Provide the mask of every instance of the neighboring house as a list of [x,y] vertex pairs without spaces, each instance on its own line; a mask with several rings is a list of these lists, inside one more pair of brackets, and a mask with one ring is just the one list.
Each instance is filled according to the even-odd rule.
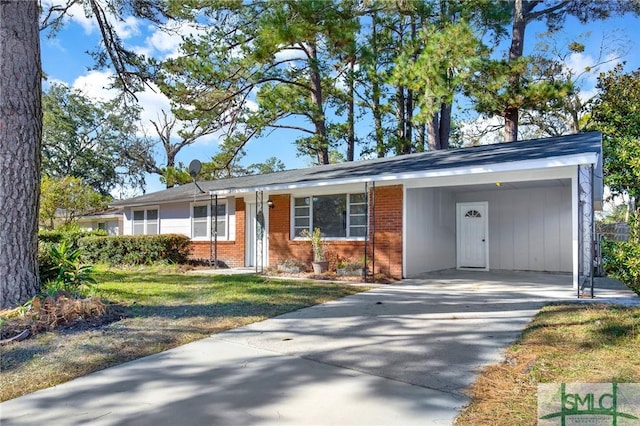
[[112,203],[124,209],[123,234],[181,233],[192,238],[194,257],[209,259],[212,254],[230,266],[274,266],[287,259],[311,260],[310,242],[298,236],[302,230],[320,227],[334,253],[346,258],[358,259],[363,256],[366,242],[367,256],[375,262],[375,272],[384,272],[397,277],[410,277],[426,272],[455,268],[479,270],[522,270],[572,273],[575,288],[582,276],[591,277],[593,256],[593,210],[600,208],[603,193],[601,133],[586,133],[567,136],[406,155],[198,183],[204,192],[189,184]]
[[123,235],[123,228],[122,224],[123,220],[123,208],[109,208],[107,209],[88,213],[77,218],[78,225],[81,229],[90,230],[98,230],[98,229],[107,231],[108,235]]

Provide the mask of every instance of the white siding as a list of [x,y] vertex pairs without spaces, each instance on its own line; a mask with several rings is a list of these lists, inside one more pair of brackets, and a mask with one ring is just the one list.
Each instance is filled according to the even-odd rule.
[[489,201],[489,269],[546,271],[553,272],[572,272],[571,253],[572,224],[571,217],[571,186],[552,187],[470,192],[456,194],[456,202]]
[[455,268],[456,264],[456,240],[455,203],[452,193],[445,189],[437,188],[421,188],[406,190],[406,276],[413,276],[421,273],[446,269]]
[[191,219],[190,202],[182,202],[184,203],[160,204],[160,234],[182,234],[191,238]]
[[[164,204],[159,205],[160,231],[161,234],[182,234],[191,237],[191,202],[180,202],[176,203]],[[227,221],[229,240],[235,240],[236,235],[235,222],[235,198],[231,197],[225,200],[219,200],[227,203],[228,221]],[[132,235],[132,208],[125,208],[123,216],[123,235]]]
[[235,242],[236,236],[236,229],[235,206],[235,197],[230,197],[226,199],[227,204],[228,222],[227,227],[228,225],[227,233],[228,231],[228,239]]
[[132,235],[132,209],[129,207],[125,207],[123,213],[123,223],[122,225],[123,227],[121,235]]

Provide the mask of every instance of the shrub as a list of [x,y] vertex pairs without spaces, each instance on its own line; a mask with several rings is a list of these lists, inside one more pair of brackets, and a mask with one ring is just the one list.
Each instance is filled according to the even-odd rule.
[[50,242],[39,241],[38,248],[38,260],[39,274],[41,282],[44,283],[54,280],[57,274],[54,269],[55,265],[50,255],[51,251],[51,247],[55,244]]
[[172,263],[183,264],[187,262],[190,251],[190,239],[183,235],[173,234],[165,235],[110,236],[106,237],[87,237],[79,239],[79,245],[83,250],[85,260],[92,263],[123,264],[132,265],[163,263]]
[[604,266],[607,274],[619,280],[633,290],[636,294],[640,295],[640,211],[629,219],[630,231],[628,241],[606,241],[603,247]]
[[80,238],[91,236],[106,236],[107,232],[103,230],[82,230],[75,226],[61,227],[55,230],[40,230],[38,234],[38,260],[40,279],[42,283],[46,283],[55,279],[57,273],[54,268],[55,263],[50,257],[51,247],[56,244],[66,243],[66,249],[74,249],[78,248],[78,242]]
[[77,243],[80,238],[91,236],[106,236],[109,234],[104,230],[82,230],[75,228],[70,228],[68,229],[44,230],[40,230],[38,234],[38,241],[46,243],[61,243],[65,241],[72,244],[72,246],[77,247]]
[[284,272],[291,273],[297,273],[305,271],[307,265],[303,262],[297,259],[285,259],[277,264],[277,270]]
[[81,250],[72,248],[70,243],[63,241],[62,243],[49,246],[49,259],[52,265],[50,269],[54,278],[45,282],[44,288],[47,293],[54,295],[62,291],[76,295],[85,295],[90,292],[95,281],[93,277],[93,267],[90,265],[82,264],[80,258]]
[[312,233],[305,229],[299,235],[304,238],[309,238],[311,243],[314,257],[314,262],[323,262],[327,259],[325,258],[326,252],[326,244],[321,232],[320,228],[316,227]]

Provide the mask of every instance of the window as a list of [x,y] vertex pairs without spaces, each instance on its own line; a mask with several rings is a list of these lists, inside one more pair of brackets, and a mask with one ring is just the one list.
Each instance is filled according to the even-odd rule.
[[203,205],[199,206],[193,206],[192,225],[192,238],[204,237],[208,237],[208,226],[209,222],[208,217],[208,205]]
[[367,202],[365,193],[358,193],[354,194],[338,194],[303,197],[294,198],[293,211],[293,237],[298,237],[304,229],[312,232],[317,226],[325,237],[332,238],[352,238],[365,237],[367,230]]
[[216,206],[209,203],[204,204],[196,204],[192,206],[192,238],[210,238],[210,230],[212,233],[215,229],[210,228],[217,226],[217,234],[218,238],[227,239],[227,212],[226,203],[218,203],[217,210],[217,217],[210,218],[209,210],[215,210]]
[[[217,207],[217,223],[213,226],[217,225],[217,234],[218,238],[227,238],[227,213],[226,204],[222,203],[223,204],[219,203]],[[212,207],[215,209],[215,206]]]
[[470,218],[481,218],[481,214],[476,210],[469,210],[465,215],[465,217]]
[[140,235],[147,234],[145,235],[157,234],[159,229],[159,212],[157,208],[151,209],[142,209],[133,211],[133,235]]

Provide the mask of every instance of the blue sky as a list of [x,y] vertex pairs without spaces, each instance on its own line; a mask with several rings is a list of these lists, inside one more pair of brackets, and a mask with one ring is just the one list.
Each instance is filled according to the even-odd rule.
[[[60,81],[84,91],[87,95],[95,97],[108,97],[110,93],[104,88],[109,84],[110,71],[91,71],[93,60],[87,52],[95,49],[99,41],[99,33],[95,24],[84,16],[81,10],[75,9],[72,17],[55,37],[49,38],[43,34],[41,46],[44,71],[50,81]],[[625,71],[640,69],[640,17],[625,16],[618,18],[582,25],[570,17],[558,38],[569,40],[579,34],[590,33],[585,52],[568,58],[568,65],[577,70],[590,66],[599,53],[601,44],[610,47],[619,43],[626,53],[622,60],[626,62]],[[275,156],[282,160],[288,169],[309,166],[309,160],[297,156],[293,142],[298,135],[294,131],[276,130],[266,137],[251,141],[246,148],[247,154],[241,162],[246,165],[264,161],[270,157]],[[180,38],[159,31],[131,17],[118,25],[118,32],[127,45],[137,51],[162,58],[175,54]],[[177,159],[187,165],[194,158],[206,161],[218,151],[216,137],[207,137],[180,152]],[[147,124],[149,119],[156,119],[162,108],[168,111],[168,102],[157,93],[148,91],[138,96],[145,109],[143,117]],[[541,25],[527,27],[525,49],[530,52],[537,44],[536,34],[545,30]],[[164,188],[154,175],[147,179],[147,193]],[[595,83],[595,74],[584,78],[582,89],[587,93],[591,92]],[[615,63],[609,63],[604,70],[614,67]]]

